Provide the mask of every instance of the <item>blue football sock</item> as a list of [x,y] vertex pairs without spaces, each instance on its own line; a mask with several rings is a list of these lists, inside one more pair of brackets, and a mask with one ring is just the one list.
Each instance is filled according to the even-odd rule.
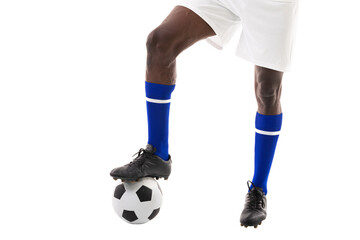
[[255,169],[253,179],[252,181],[255,186],[262,188],[265,194],[267,194],[267,182],[273,159],[279,135],[281,129],[282,121],[282,113],[278,115],[264,115],[257,113],[255,125],[256,129],[255,144]]
[[148,129],[148,144],[150,144],[157,149],[156,150],[155,154],[165,160],[169,160],[168,146],[169,124],[169,115],[171,94],[176,86],[174,85],[165,85],[145,82],[146,97],[147,103]]

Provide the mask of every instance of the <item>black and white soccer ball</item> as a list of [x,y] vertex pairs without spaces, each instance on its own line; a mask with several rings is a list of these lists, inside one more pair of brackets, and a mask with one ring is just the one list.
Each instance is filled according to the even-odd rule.
[[151,220],[159,213],[162,203],[162,192],[160,187],[156,180],[152,178],[149,177],[140,179],[136,182],[125,182],[120,184],[116,186],[113,197],[112,201],[114,209],[118,216],[127,222],[133,224],[140,224],[145,223]]

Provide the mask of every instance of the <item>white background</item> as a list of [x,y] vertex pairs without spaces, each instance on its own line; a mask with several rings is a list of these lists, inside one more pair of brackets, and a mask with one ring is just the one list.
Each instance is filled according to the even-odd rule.
[[178,57],[178,82],[172,97],[170,135],[170,152],[173,158],[173,173],[168,181],[159,181],[164,193],[164,203],[159,215],[151,222],[139,226],[129,225],[116,216],[111,205],[111,197],[116,183],[108,175],[111,169],[129,162],[132,155],[147,142],[146,108],[144,97],[145,43],[147,34],[161,22],[177,2],[173,0],[131,1],[89,0],[35,1],[0,0],[0,239],[209,239],[302,239],[335,238],[359,239],[357,228],[359,209],[359,121],[359,36],[358,25],[360,18],[356,1],[301,1],[296,44],[292,71],[284,76],[282,103],[284,115],[283,127],[268,185],[268,219],[257,229],[239,227],[239,218],[247,190],[246,181],[252,178],[253,164],[254,127],[256,105],[253,89],[253,65],[234,56],[238,34],[224,51],[217,51],[203,40]]

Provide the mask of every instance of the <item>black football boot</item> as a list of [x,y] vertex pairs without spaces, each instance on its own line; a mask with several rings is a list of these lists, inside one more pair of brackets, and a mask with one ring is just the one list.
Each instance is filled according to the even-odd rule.
[[110,174],[115,180],[120,179],[124,181],[136,181],[141,178],[146,177],[152,177],[157,179],[162,178],[167,180],[171,172],[171,165],[172,161],[170,155],[168,160],[166,161],[154,154],[156,150],[152,145],[148,144],[145,149],[141,148],[134,156],[137,155],[135,159],[131,162],[121,167],[116,168],[112,170]]
[[[244,208],[241,214],[240,220],[240,224],[246,228],[249,226],[254,226],[255,229],[259,225],[261,225],[262,221],[266,219],[267,214],[266,210],[267,208],[267,203],[266,196],[262,189],[262,188],[257,187],[250,181],[247,182],[247,183],[249,190],[248,194],[247,192]],[[250,187],[250,183],[253,187],[252,190]]]

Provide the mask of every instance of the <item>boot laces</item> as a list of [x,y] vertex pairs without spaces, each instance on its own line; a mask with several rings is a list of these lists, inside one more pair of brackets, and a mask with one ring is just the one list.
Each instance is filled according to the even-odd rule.
[[[249,207],[252,207],[250,208],[254,209],[258,208],[259,204],[261,207],[262,203],[262,200],[264,193],[257,189],[254,184],[250,181],[247,182],[247,183],[249,190],[249,195],[248,195],[250,199],[249,204],[250,202]],[[254,186],[253,187],[253,189],[250,188],[250,185]]]
[[150,153],[145,150],[146,149],[141,148],[138,152],[133,155],[132,157],[136,156],[134,160],[129,163],[129,166],[136,164],[141,165],[139,166],[143,165],[146,158],[142,156],[144,156]]

